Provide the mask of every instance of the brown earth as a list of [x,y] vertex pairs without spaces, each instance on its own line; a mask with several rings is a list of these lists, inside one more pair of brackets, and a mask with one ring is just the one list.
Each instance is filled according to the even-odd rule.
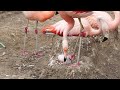
[[[57,36],[53,39],[54,46],[53,44],[53,50],[52,48],[52,35],[43,35],[40,31],[40,30],[43,26],[55,23],[57,21],[61,20],[60,16],[58,15],[43,23],[39,23],[39,34],[38,38],[39,44],[38,50],[42,52],[40,57],[35,57],[35,56],[31,54],[35,48],[35,36],[34,31],[35,23],[34,21],[31,21],[29,27],[30,25],[30,31],[28,32],[26,45],[26,49],[30,51],[31,53],[27,56],[25,57],[21,55],[21,52],[23,48],[24,30],[25,25],[26,27],[27,21],[23,15],[20,11],[1,11],[0,14],[0,42],[4,44],[6,48],[1,47],[0,52],[0,79],[120,79],[120,38],[119,40],[120,35],[118,33],[118,39],[116,39],[116,35],[115,33],[111,33],[110,35],[110,39],[105,42],[100,42],[102,43],[96,42],[91,42],[88,48],[88,50],[86,46],[86,39],[83,39],[83,43],[81,51],[81,57],[80,59],[81,63],[79,67],[77,68],[72,68],[67,66],[69,65],[53,65],[52,67],[48,66],[49,61],[50,59],[50,55],[52,56],[54,53],[55,59],[59,53],[63,53],[61,51],[61,46],[59,46],[59,42],[61,39],[61,37]],[[75,39],[70,38],[69,41],[70,47],[70,52],[72,52],[74,44]],[[88,38],[90,42],[92,40]],[[110,12],[109,12],[109,13],[113,14]]]

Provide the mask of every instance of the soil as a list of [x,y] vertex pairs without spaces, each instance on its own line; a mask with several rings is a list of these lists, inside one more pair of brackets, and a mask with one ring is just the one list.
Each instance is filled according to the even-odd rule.
[[[39,51],[39,57],[36,56],[32,53],[36,50],[35,45],[36,35],[34,32],[35,25],[35,21],[30,21],[29,27],[29,31],[27,35],[26,42],[26,47],[25,49],[30,52],[29,53],[28,55],[22,55],[22,51],[24,48],[24,42],[23,44],[24,36],[24,29],[27,25],[27,21],[23,15],[21,11],[1,11],[0,14],[0,43],[2,43],[5,47],[0,46],[0,79],[120,79],[120,36],[119,31],[120,29],[118,29],[118,34],[115,32],[110,33],[110,39],[104,42],[100,42],[94,39],[94,40],[90,38],[83,38],[81,51],[80,60],[80,66],[78,67],[71,67],[68,65],[61,65],[57,63],[52,66],[48,65],[52,56],[54,56],[53,60],[56,60],[58,54],[62,53],[62,51],[61,42],[62,38],[58,36],[54,36],[53,41],[52,40],[53,35],[45,35],[40,32],[40,29],[45,26],[48,25],[52,24],[62,19],[59,17],[61,16],[57,15],[43,23],[39,23],[38,26],[39,33],[38,34],[38,46],[37,50]],[[76,39],[75,37],[71,37],[73,38],[69,38],[69,53],[73,53],[74,48]],[[89,45],[86,40],[90,41]],[[114,14],[109,11],[109,13]],[[76,56],[77,58],[77,53]]]

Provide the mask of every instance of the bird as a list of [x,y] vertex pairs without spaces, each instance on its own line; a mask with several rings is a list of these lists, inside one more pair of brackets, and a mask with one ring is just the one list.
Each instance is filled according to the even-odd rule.
[[[76,18],[74,18],[75,24],[73,28],[67,33],[67,36],[79,36],[80,33],[80,36],[84,37],[91,36],[100,35],[98,34],[106,32],[106,29],[108,33],[108,31],[112,31],[116,30],[117,26],[118,27],[120,20],[120,12],[118,11],[113,11],[115,15],[115,19],[113,20],[111,16],[106,12],[102,11],[94,11],[93,14],[87,17],[83,18],[81,18],[81,22],[82,22],[84,28],[82,32],[80,32],[81,27],[82,28],[79,23],[79,20]],[[64,31],[68,26],[67,22],[64,20],[62,20],[52,25],[47,26],[45,27],[41,30],[43,34],[44,32],[44,34],[51,33],[56,34],[60,36],[63,36]],[[112,26],[112,27],[109,26],[113,25]]]
[[112,11],[114,14],[114,19],[106,12],[100,11],[102,12],[98,11],[93,12],[97,15],[100,15],[98,17],[101,23],[102,28],[101,26],[104,36],[106,33],[107,32],[117,30],[118,30],[118,28],[120,21],[120,12],[118,11]]
[[[73,28],[74,24],[74,22],[75,22],[73,18],[78,18],[80,24],[83,30],[83,28],[84,28],[81,22],[81,17],[85,17],[91,15],[92,13],[92,11],[58,11],[58,12],[62,18],[66,21],[68,25],[67,26],[65,29],[64,31],[63,29],[64,34],[63,32],[63,39],[62,44],[64,56],[65,62],[67,60],[67,56],[68,46],[67,35],[69,31]],[[79,45],[79,54],[80,54],[80,47],[82,45]],[[79,56],[81,55],[79,55],[78,54],[78,58],[77,63],[79,60]],[[80,43],[81,41],[81,37],[79,37]]]
[[[26,19],[27,17],[28,22],[27,23],[27,27],[26,25],[25,29],[24,33],[25,31],[24,42],[24,53],[26,53],[25,46],[26,46],[25,42],[26,44],[26,37],[28,30],[28,28],[29,20],[34,21],[36,21],[36,24],[34,32],[35,32],[36,36],[36,52],[37,52],[38,46],[38,32],[37,25],[38,27],[38,22],[44,22],[50,18],[53,17],[55,12],[53,11],[22,11],[25,17]],[[38,53],[34,53],[37,54],[38,54]]]
[[[84,27],[83,31],[81,33],[80,30],[82,28],[79,23],[79,20],[76,18],[74,18],[75,23],[73,28],[68,32],[67,36],[71,37],[72,36],[79,36],[79,33],[81,37],[86,37],[90,35],[91,36],[93,36],[98,34],[102,31],[101,30],[97,25],[95,27],[95,24],[92,28],[91,24],[93,24],[92,22],[90,25],[89,20],[88,22],[86,18],[81,18],[81,21]],[[67,23],[65,20],[60,20],[62,21],[59,21],[52,25],[48,25],[42,28],[41,31],[43,34],[50,34],[50,33],[52,34],[56,34],[63,37],[63,33],[65,32],[60,30],[66,30],[63,28],[66,28],[68,24]],[[96,23],[98,24],[97,21]],[[97,26],[97,30],[96,28]]]
[[40,22],[43,22],[50,18],[54,16],[55,12],[56,11],[23,11],[24,16],[28,19],[31,20],[36,20]]

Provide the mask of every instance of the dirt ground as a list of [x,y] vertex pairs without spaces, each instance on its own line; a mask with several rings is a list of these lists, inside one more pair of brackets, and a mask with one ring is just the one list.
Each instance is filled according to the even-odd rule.
[[[87,48],[86,45],[86,38],[83,39],[82,44],[80,60],[80,65],[78,68],[70,67],[67,65],[58,65],[48,66],[51,55],[56,56],[52,59],[56,59],[57,55],[60,53],[62,53],[61,48],[61,44],[58,42],[60,42],[62,38],[56,35],[53,39],[53,46],[52,43],[52,36],[54,35],[43,35],[40,31],[40,30],[43,26],[55,23],[57,21],[61,20],[60,16],[58,15],[57,15],[53,18],[42,23],[39,23],[38,27],[39,31],[38,41],[39,41],[38,45],[38,49],[41,53],[42,54],[38,57],[37,57],[31,53],[35,50],[35,32],[34,34],[35,23],[34,21],[30,21],[29,27],[29,31],[27,35],[26,48],[30,53],[26,56],[26,57],[21,54],[22,53],[24,36],[24,28],[25,28],[27,24],[27,20],[24,18],[23,14],[19,11],[1,11],[0,14],[0,42],[5,45],[6,48],[2,48],[2,46],[0,46],[0,79],[120,79],[120,35],[118,32],[118,40],[116,37],[116,33],[110,33],[110,39],[104,42],[92,42],[90,38],[87,40],[91,41],[89,46]],[[70,51],[69,52],[70,54],[73,50],[73,46],[74,46],[75,39],[69,38]]]

